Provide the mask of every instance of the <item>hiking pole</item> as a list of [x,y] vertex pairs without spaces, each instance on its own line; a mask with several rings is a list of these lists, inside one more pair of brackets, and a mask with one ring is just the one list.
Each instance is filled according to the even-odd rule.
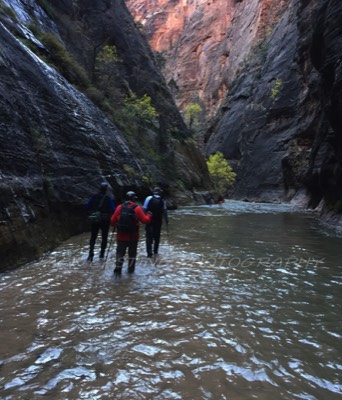
[[109,253],[113,240],[115,231],[115,227],[114,226],[112,233],[109,245],[107,250],[107,254],[105,260],[106,263]]

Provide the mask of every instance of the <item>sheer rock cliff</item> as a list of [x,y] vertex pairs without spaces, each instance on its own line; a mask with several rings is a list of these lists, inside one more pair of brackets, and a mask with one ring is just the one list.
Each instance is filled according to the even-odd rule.
[[159,0],[154,1],[132,0],[127,0],[127,4],[132,14],[141,26],[153,50],[160,53],[163,61],[163,72],[174,94],[180,108],[184,109],[189,102],[198,101],[205,109],[208,115],[212,115],[233,81],[236,74],[244,64],[246,58],[254,44],[261,40],[271,32],[289,0],[247,0],[243,1],[231,0],[211,0],[207,1]]
[[137,0],[127,0],[128,5],[136,19],[141,25],[152,47],[163,55],[165,65],[163,69],[169,83],[174,89],[175,98],[182,109],[191,101],[198,101],[213,118],[205,137],[205,151],[208,155],[221,150],[238,173],[236,185],[231,194],[238,199],[273,202],[291,201],[320,210],[326,215],[335,215],[337,221],[342,210],[341,154],[342,108],[341,102],[342,12],[342,2],[333,0],[279,0],[176,1],[160,0],[148,2]]
[[228,93],[212,127],[207,136],[206,152],[210,153],[221,149],[238,170],[238,180],[234,193],[235,197],[263,201],[296,201],[311,207],[340,212],[342,196],[341,189],[341,106],[341,74],[340,61],[342,53],[342,2],[312,0],[304,2],[292,1],[265,44],[265,54],[250,59],[249,63],[237,78],[235,85]]
[[[69,236],[88,230],[84,207],[89,196],[98,190],[100,182],[104,180],[110,184],[118,202],[125,191],[134,188],[143,197],[149,189],[143,177],[153,175],[156,180],[176,190],[178,182],[187,188],[179,198],[185,201],[191,200],[191,190],[205,188],[206,168],[204,158],[189,139],[189,134],[157,67],[148,46],[141,37],[123,1],[115,1],[115,8],[110,1],[83,1],[76,10],[74,1],[63,0],[51,2],[51,15],[39,6],[40,1],[3,1],[0,11],[0,146],[1,150],[0,169],[1,210],[0,225],[0,271],[28,261],[51,249]],[[29,48],[33,43],[48,57],[48,52],[34,34],[32,25],[43,31],[50,31],[82,64],[83,51],[89,48],[89,43],[113,39],[123,61],[122,66],[124,77],[134,91],[140,95],[148,93],[160,115],[159,126],[151,135],[151,145],[159,148],[161,160],[159,164],[140,152],[139,156],[131,149],[122,133],[99,108],[41,57],[33,53]],[[79,37],[68,38],[65,23],[69,21],[74,26],[88,26],[88,31],[80,31]]]

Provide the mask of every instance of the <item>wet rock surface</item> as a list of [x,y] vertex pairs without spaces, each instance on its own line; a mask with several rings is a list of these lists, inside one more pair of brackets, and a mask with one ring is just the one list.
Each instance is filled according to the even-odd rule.
[[[160,114],[160,130],[154,133],[166,160],[173,169],[172,179],[167,169],[155,164],[146,154],[139,159],[130,149],[123,135],[104,113],[54,69],[31,51],[26,45],[33,41],[27,25],[34,22],[39,28],[53,33],[60,40],[66,40],[59,33],[60,26],[51,19],[35,1],[25,2],[5,2],[14,11],[1,10],[0,33],[0,146],[1,150],[0,171],[1,208],[0,223],[0,269],[11,268],[38,256],[70,236],[88,229],[84,206],[90,195],[97,191],[101,181],[107,180],[118,199],[129,188],[139,188],[142,197],[149,188],[144,188],[143,176],[152,171],[156,178],[168,184],[174,179],[182,179],[183,170],[188,171],[183,175],[188,187],[202,187],[205,162],[197,149],[193,149],[198,156],[189,157],[175,151],[171,130],[183,141],[181,147],[186,147],[186,140],[189,134],[153,60],[146,44],[139,35],[123,1],[117,4],[114,10],[107,1],[83,2],[76,14],[71,2],[59,1],[54,3],[55,10],[59,10],[60,16],[69,11],[76,25],[78,17],[89,23],[89,35],[100,41],[111,32],[121,53],[130,85],[139,95],[147,92],[156,103]],[[71,39],[70,49],[75,45]]]
[[123,174],[121,167],[123,163],[129,163],[138,169],[142,168],[130,152],[125,141],[120,133],[94,105],[57,73],[24,48],[4,27],[0,25],[0,41],[7,44],[1,50],[1,133],[0,139],[1,153],[1,234],[2,263],[14,262],[18,255],[38,255],[42,250],[58,243],[60,238],[80,231],[84,217],[84,203],[92,191],[97,191],[101,179],[107,179],[115,189],[119,184],[129,183]]

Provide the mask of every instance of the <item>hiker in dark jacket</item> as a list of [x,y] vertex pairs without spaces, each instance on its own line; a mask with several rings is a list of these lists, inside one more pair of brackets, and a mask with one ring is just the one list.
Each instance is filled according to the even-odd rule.
[[96,194],[90,198],[86,206],[89,218],[91,221],[91,231],[89,255],[87,261],[93,261],[94,253],[94,248],[97,237],[100,230],[101,230],[101,244],[100,259],[104,259],[105,252],[107,245],[108,234],[110,225],[110,220],[111,216],[115,210],[115,205],[111,197],[106,194],[108,186],[107,182],[103,182],[100,186],[100,191]]
[[168,224],[167,206],[166,202],[162,197],[162,190],[158,187],[153,188],[153,195],[146,198],[143,207],[146,212],[152,212],[152,218],[151,223],[146,224],[146,246],[147,256],[151,257],[158,254],[161,232],[162,223],[164,218],[166,223]]
[[111,218],[111,225],[117,229],[117,239],[116,262],[116,266],[114,270],[115,274],[120,275],[121,273],[125,254],[128,247],[128,273],[133,273],[135,269],[138,242],[139,238],[139,223],[145,224],[151,221],[151,213],[145,214],[141,206],[137,205],[135,202],[137,198],[136,194],[132,191],[129,191],[126,195],[126,200],[123,204],[118,206]]

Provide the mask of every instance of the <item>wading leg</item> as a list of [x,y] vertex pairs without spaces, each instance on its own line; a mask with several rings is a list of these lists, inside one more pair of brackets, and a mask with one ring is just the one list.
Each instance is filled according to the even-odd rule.
[[117,243],[116,256],[116,265],[114,271],[115,274],[121,274],[122,268],[127,247],[128,247],[128,242],[124,241],[119,241],[118,239]]
[[129,258],[128,263],[128,273],[133,273],[135,269],[136,259],[138,242],[139,241],[129,242],[128,253]]

